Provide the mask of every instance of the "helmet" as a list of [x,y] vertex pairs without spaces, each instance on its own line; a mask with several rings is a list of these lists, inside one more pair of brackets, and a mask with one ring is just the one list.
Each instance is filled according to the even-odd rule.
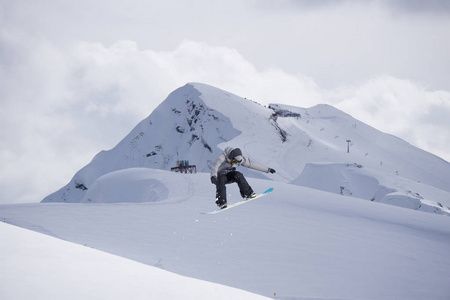
[[243,159],[241,150],[238,148],[234,148],[230,153],[228,158],[234,162],[235,163],[240,163]]

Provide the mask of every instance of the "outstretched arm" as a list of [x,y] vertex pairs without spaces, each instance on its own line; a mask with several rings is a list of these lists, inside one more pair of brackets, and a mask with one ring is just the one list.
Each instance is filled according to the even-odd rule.
[[241,165],[249,168],[255,170],[267,173],[275,173],[275,170],[266,166],[251,159],[246,157],[243,157],[243,162],[242,160]]

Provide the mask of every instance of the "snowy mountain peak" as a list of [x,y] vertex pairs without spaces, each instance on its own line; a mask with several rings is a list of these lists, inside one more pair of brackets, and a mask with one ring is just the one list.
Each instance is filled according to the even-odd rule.
[[[119,170],[138,167],[167,170],[176,165],[177,160],[187,160],[196,166],[198,172],[208,173],[211,165],[219,153],[228,146],[241,148],[244,155],[278,170],[276,174],[269,177],[262,173],[240,168],[246,176],[256,177],[319,188],[336,193],[342,193],[343,187],[347,194],[357,197],[356,186],[359,182],[356,178],[370,176],[380,183],[380,189],[387,188],[387,193],[377,190],[375,185],[370,185],[377,197],[370,195],[363,199],[409,207],[415,209],[445,213],[450,205],[450,167],[448,163],[395,137],[381,132],[329,105],[319,105],[309,108],[303,108],[274,103],[267,107],[214,87],[199,83],[190,83],[172,92],[147,118],[142,121],[114,148],[97,154],[92,161],[75,175],[69,184],[45,198],[42,202],[80,202],[97,179],[106,174]],[[356,164],[363,168],[366,173],[352,178],[346,170],[335,172],[337,165]],[[334,178],[329,178],[326,184],[307,180],[308,174],[340,174]],[[395,182],[402,182],[401,186],[394,186]],[[420,200],[412,195],[422,195]],[[325,177],[317,176],[319,181]],[[407,201],[414,201],[414,206]]]

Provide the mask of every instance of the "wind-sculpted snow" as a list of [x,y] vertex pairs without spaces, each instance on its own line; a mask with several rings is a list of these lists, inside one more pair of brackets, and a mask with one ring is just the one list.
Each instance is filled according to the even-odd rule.
[[[307,164],[304,170],[300,176],[291,182],[293,184],[304,186],[324,191],[382,203],[424,211],[450,215],[450,193],[413,181],[402,178],[398,176],[381,173],[365,168],[361,165],[355,164]],[[430,200],[428,199],[442,199],[442,203]]]
[[85,195],[81,202],[86,203],[130,203],[153,202],[176,202],[183,201],[192,196],[192,188],[189,182],[189,177],[180,177],[184,180],[175,180],[178,178],[163,176],[163,171],[157,170],[150,170],[146,168],[131,168],[129,169],[115,171],[101,177],[94,182],[91,187]]

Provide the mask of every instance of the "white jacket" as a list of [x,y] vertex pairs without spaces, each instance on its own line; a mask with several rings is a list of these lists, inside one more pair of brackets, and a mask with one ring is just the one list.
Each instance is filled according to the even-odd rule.
[[233,164],[228,158],[229,154],[234,149],[231,147],[227,147],[224,152],[219,155],[213,165],[211,169],[211,177],[216,176],[216,177],[220,174],[225,174],[236,169],[240,165],[255,170],[268,173],[270,169],[266,166],[254,161],[249,158],[243,156],[242,162]]

